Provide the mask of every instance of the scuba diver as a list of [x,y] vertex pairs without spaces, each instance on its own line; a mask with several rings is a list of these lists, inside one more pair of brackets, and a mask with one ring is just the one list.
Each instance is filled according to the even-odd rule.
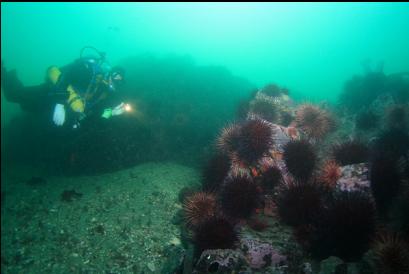
[[[78,128],[82,120],[87,117],[96,113],[102,117],[108,119],[113,116],[121,115],[125,112],[130,110],[130,106],[119,101],[115,102],[118,98],[117,90],[121,87],[124,79],[124,70],[119,67],[111,67],[105,59],[105,54],[92,47],[84,47],[81,51],[80,58],[65,67],[59,68],[55,66],[51,66],[47,70],[45,82],[39,85],[33,86],[24,86],[18,78],[15,70],[7,71],[2,62],[1,71],[1,85],[6,99],[11,102],[19,103],[22,109],[27,112],[34,113],[52,113],[52,120],[56,126],[70,125],[74,128]],[[86,49],[91,49],[95,51],[99,57],[84,57],[83,54]],[[111,106],[120,103],[115,107],[106,107],[107,103]]]

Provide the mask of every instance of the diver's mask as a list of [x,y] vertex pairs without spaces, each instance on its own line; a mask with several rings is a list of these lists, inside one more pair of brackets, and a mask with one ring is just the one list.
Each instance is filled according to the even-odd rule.
[[110,74],[109,81],[109,88],[113,91],[114,91],[123,84],[124,78],[124,73],[123,69],[116,67],[117,68],[113,68]]

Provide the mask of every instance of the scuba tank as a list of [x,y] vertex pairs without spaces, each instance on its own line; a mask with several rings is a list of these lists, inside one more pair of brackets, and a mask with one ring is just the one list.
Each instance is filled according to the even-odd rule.
[[[100,51],[94,47],[90,46],[86,46],[81,49],[80,54],[80,58],[86,67],[91,69],[92,73],[92,78],[90,82],[90,86],[95,84],[97,79],[96,78],[97,75],[102,75],[102,78],[106,81],[108,86],[111,91],[115,91],[114,86],[108,81],[112,68],[108,61],[106,59],[106,53]],[[98,57],[87,56],[84,56],[84,52],[88,49],[90,49],[96,53]]]
[[[100,74],[104,75],[104,77],[108,75],[111,71],[111,67],[109,63],[107,62],[106,57],[106,53],[98,50],[94,47],[90,46],[86,46],[81,49],[80,54],[80,60],[87,64],[93,69],[95,74]],[[88,49],[92,49],[95,53],[97,53],[98,57],[86,56],[84,56],[84,52]]]
[[[110,77],[112,68],[106,60],[106,54],[98,50],[95,47],[87,46],[81,49],[79,58],[72,63],[60,69],[54,66],[50,67],[47,72],[47,79],[49,83],[53,85],[52,91],[49,95],[55,97],[60,104],[67,104],[72,111],[77,116],[75,125],[79,127],[79,122],[85,118],[93,107],[99,100],[100,92],[100,85],[106,85],[107,91],[115,91],[111,84]],[[93,54],[89,54],[89,50],[93,50]]]

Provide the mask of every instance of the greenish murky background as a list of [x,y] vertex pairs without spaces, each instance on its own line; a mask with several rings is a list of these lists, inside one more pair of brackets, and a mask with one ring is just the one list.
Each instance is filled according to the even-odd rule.
[[[234,4],[220,3],[32,3],[1,3],[1,36],[2,58],[8,68],[16,68],[25,84],[40,83],[43,79],[45,69],[51,64],[63,65],[78,57],[80,49],[85,45],[92,45],[108,53],[109,59],[114,63],[124,57],[148,53],[156,55],[177,54],[190,56],[200,65],[224,65],[235,75],[239,75],[260,86],[272,81],[287,86],[296,94],[301,94],[309,100],[324,99],[335,101],[345,80],[354,74],[361,72],[361,61],[367,59],[385,61],[385,73],[407,70],[409,62],[409,5],[405,3],[313,3],[240,3]],[[17,109],[2,100],[2,124]]]
[[[1,92],[1,180],[1,231],[1,273],[169,273],[178,268],[189,269],[189,239],[183,233],[184,221],[182,207],[185,198],[205,186],[206,181],[222,182],[231,167],[230,159],[218,156],[215,144],[222,129],[231,122],[238,122],[247,115],[250,102],[258,89],[272,83],[289,90],[290,97],[298,103],[312,100],[335,118],[318,119],[325,131],[339,123],[339,128],[317,147],[320,162],[332,153],[330,145],[356,137],[368,143],[387,127],[389,106],[397,105],[397,119],[406,122],[404,104],[409,101],[409,3],[1,3],[1,58],[7,70],[16,69],[18,76],[26,86],[41,84],[50,65],[64,66],[78,58],[83,46],[92,46],[107,54],[108,61],[113,65],[121,65],[126,69],[125,83],[119,95],[134,108],[128,114],[106,120],[94,115],[82,120],[79,128],[53,126],[51,113],[23,113],[18,104],[7,102]],[[264,216],[269,219],[268,230],[256,233],[264,242],[273,243],[291,258],[289,273],[305,273],[308,265],[300,263],[306,256],[291,235],[295,233],[277,219],[271,201],[263,198]],[[386,141],[403,152],[408,140],[406,132],[392,131]],[[363,74],[363,63],[375,65],[384,62],[384,73]],[[285,100],[284,104],[289,122],[297,105]],[[358,117],[364,117],[361,128],[367,126],[367,131],[358,129]],[[408,207],[404,204],[397,212],[403,216]],[[334,273],[345,268],[334,271],[312,271],[308,273]],[[264,223],[253,222],[253,226],[263,229]],[[344,89],[342,104],[335,105]],[[402,131],[407,130],[404,123],[397,123]],[[298,132],[286,128],[288,136]],[[314,263],[318,270],[320,261],[304,261]],[[252,174],[259,169],[247,167]],[[353,267],[348,273],[358,273]],[[291,272],[293,266],[301,271]],[[363,238],[352,236],[352,241]]]

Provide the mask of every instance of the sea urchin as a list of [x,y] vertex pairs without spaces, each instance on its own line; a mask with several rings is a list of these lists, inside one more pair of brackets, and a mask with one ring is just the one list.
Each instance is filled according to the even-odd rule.
[[371,198],[366,193],[358,191],[348,192],[345,191],[341,192],[335,192],[325,208],[321,211],[321,215],[313,220],[309,243],[311,250],[313,256],[319,259],[323,259],[332,256],[336,256],[345,261],[354,261],[359,260],[364,253],[369,249],[370,242],[375,232],[376,216],[375,206]]
[[194,236],[193,240],[196,248],[196,252],[200,253],[205,250],[212,249],[228,249],[233,248],[238,240],[238,235],[233,226],[230,222],[223,218],[218,217],[216,218],[212,218],[206,221],[200,226],[195,230]]
[[260,159],[266,154],[267,154],[273,143],[273,130],[270,124],[264,120],[258,118],[247,120],[241,127],[240,132],[238,140],[237,150],[237,154],[239,158],[249,164],[253,163]]
[[291,182],[282,184],[276,198],[276,203],[280,217],[286,224],[296,226],[309,224],[322,208],[324,203],[326,192],[325,188],[320,184],[312,182]]
[[260,199],[259,194],[259,190],[257,185],[250,176],[244,176],[231,176],[227,178],[220,192],[220,202],[222,210],[227,216],[237,219],[246,219],[250,217],[255,211],[259,204]]
[[187,197],[183,205],[183,208],[187,227],[196,227],[216,215],[216,200],[213,194],[202,192],[198,192],[188,197]]
[[362,163],[367,161],[369,156],[369,151],[368,147],[359,141],[355,140],[351,140],[340,144],[334,145],[332,149],[332,154],[334,159],[338,164],[342,166],[354,164]]
[[319,178],[318,177],[319,182],[323,183],[328,186],[328,187],[333,188],[335,187],[338,180],[341,176],[341,169],[339,165],[334,161],[327,161],[323,166],[321,170]]
[[331,130],[333,126],[333,120],[328,112],[316,106],[309,104],[304,104],[299,107],[297,111],[295,120],[297,127],[301,128],[305,132],[308,137],[316,139],[321,139],[327,135]]
[[312,146],[308,141],[304,140],[294,140],[287,143],[284,147],[284,152],[283,157],[287,168],[290,173],[297,179],[301,181],[308,181],[312,174],[316,165],[317,157],[315,152]]
[[384,232],[378,236],[375,242],[374,247],[374,251],[376,259],[376,262],[379,273],[388,274],[400,274],[409,273],[409,248],[408,243],[403,240],[398,234],[394,233],[388,233]]

